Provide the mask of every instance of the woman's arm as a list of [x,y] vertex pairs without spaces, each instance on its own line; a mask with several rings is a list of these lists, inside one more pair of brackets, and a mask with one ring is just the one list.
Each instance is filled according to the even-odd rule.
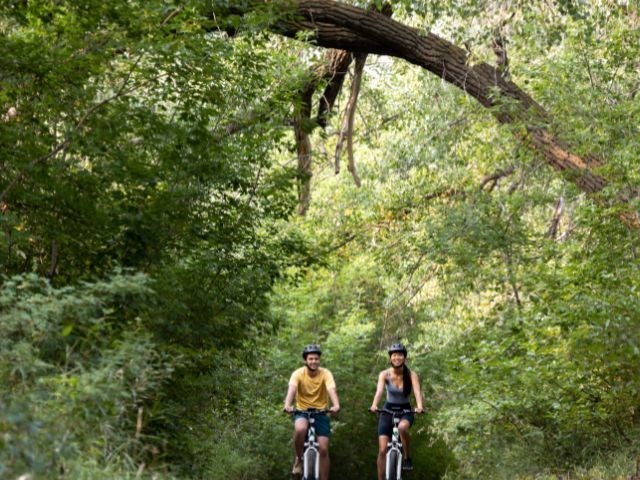
[[424,411],[423,405],[423,401],[419,378],[416,372],[412,371],[411,374],[412,385],[414,394],[416,401],[416,409],[415,407],[416,412],[421,413]]
[[381,399],[383,393],[385,380],[385,371],[381,371],[379,375],[377,383],[376,391],[370,409],[371,411],[375,411],[378,409],[378,405]]

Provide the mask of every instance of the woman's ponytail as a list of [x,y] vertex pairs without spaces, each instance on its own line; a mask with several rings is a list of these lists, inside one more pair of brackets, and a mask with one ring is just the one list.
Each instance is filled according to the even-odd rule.
[[403,365],[403,392],[404,396],[408,397],[411,393],[412,389],[412,383],[411,372],[409,368],[405,365]]

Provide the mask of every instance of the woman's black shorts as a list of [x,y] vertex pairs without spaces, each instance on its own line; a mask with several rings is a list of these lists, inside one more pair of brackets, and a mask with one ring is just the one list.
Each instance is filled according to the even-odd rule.
[[[391,437],[393,429],[393,419],[391,415],[384,413],[380,413],[378,423],[378,436],[384,436]],[[410,410],[412,405],[408,404],[401,404],[385,403],[383,408],[391,410],[395,409]],[[405,419],[409,421],[410,425],[413,425],[415,417],[413,413],[406,413],[401,415],[401,419]]]

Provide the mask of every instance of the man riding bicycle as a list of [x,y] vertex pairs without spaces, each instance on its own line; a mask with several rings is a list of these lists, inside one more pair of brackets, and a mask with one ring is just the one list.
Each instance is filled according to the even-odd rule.
[[[419,378],[417,374],[409,369],[406,364],[407,351],[405,346],[400,343],[390,345],[388,351],[391,368],[386,369],[379,373],[376,391],[370,410],[378,412],[378,406],[386,386],[387,397],[383,409],[392,410],[396,409],[411,410],[410,395],[412,391],[416,401],[415,413],[423,413],[423,402]],[[393,425],[393,418],[388,415],[380,415],[378,426],[379,450],[377,460],[378,480],[384,480],[385,474],[385,467],[387,446],[392,435]],[[398,426],[404,452],[402,470],[412,470],[413,466],[409,454],[410,440],[409,429],[414,421],[414,413],[404,413]]]
[[[332,373],[327,369],[320,367],[321,348],[315,344],[311,344],[304,347],[302,354],[305,366],[294,371],[290,378],[287,392],[284,402],[284,410],[290,413],[295,412],[292,404],[295,396],[296,405],[295,410],[306,410],[310,409],[327,410],[335,414],[340,410],[340,406],[335,383]],[[315,428],[318,439],[320,464],[320,480],[329,480],[329,438],[331,434],[329,417],[325,414],[315,415]],[[294,437],[295,460],[291,474],[298,475],[302,473],[302,458],[304,442],[309,423],[307,417],[298,413],[294,417]],[[329,408],[329,398],[331,402],[331,408]]]

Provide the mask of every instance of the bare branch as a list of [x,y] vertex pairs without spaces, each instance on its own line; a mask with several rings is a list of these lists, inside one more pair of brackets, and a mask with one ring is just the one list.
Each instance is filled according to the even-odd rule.
[[480,184],[480,190],[483,190],[486,185],[489,184],[488,192],[492,192],[497,185],[500,179],[510,175],[515,171],[515,166],[511,166],[503,170],[499,170],[496,172],[483,178]]
[[356,54],[356,62],[351,92],[352,102],[351,101],[348,110],[348,141],[347,145],[348,149],[348,159],[349,157],[348,169],[351,173],[357,187],[361,187],[361,181],[357,172],[353,152],[353,131],[354,121],[357,104],[357,100],[361,86],[361,82],[366,61],[367,55],[365,54]]
[[565,201],[564,196],[561,196],[556,203],[553,216],[550,223],[547,233],[548,238],[555,239],[557,236],[559,224],[564,212],[565,205]]
[[325,56],[328,61],[326,70],[321,72],[322,79],[329,77],[329,80],[322,95],[320,100],[317,118],[318,123],[322,128],[326,128],[327,118],[333,107],[342,87],[346,75],[353,58],[349,51],[330,49]]
[[347,143],[348,159],[348,169],[351,173],[357,186],[361,187],[361,181],[357,173],[353,153],[353,127],[358,97],[360,90],[362,77],[367,55],[358,53],[355,57],[356,63],[351,88],[350,96],[344,116],[339,138],[337,143],[335,156],[336,174],[340,172],[340,158],[345,139]]
[[496,57],[497,72],[506,80],[510,80],[509,66],[509,62],[507,54],[506,45],[507,42],[500,27],[494,31],[494,34],[492,40],[492,48]]
[[51,262],[49,270],[46,274],[46,277],[50,279],[55,275],[57,269],[58,259],[58,247],[57,242],[53,239],[51,250]]

